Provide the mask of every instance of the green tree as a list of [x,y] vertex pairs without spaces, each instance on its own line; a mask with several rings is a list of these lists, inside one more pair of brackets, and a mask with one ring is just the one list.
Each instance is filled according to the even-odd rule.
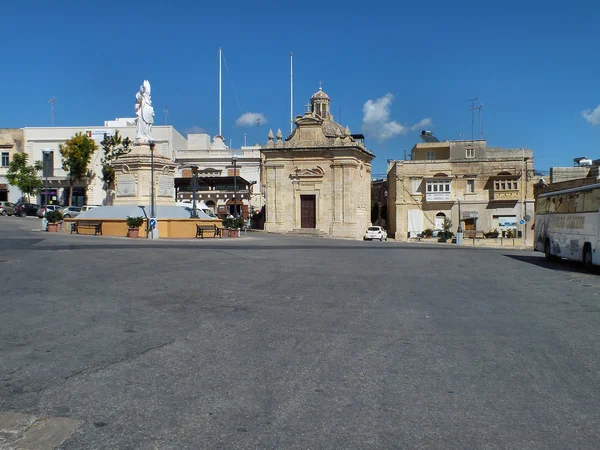
[[98,147],[95,141],[83,133],[76,133],[76,135],[59,146],[62,159],[62,167],[67,173],[70,185],[69,199],[68,204],[71,204],[74,182],[83,180],[86,177],[90,178],[94,175],[88,170],[88,166],[91,161],[92,156]]
[[9,165],[7,176],[8,181],[11,185],[15,186],[24,194],[28,197],[28,201],[31,201],[31,195],[37,194],[41,189],[44,183],[38,175],[39,171],[43,170],[43,164],[41,161],[37,161],[32,165],[27,164],[28,158],[28,154],[24,153],[16,153]]
[[439,232],[438,237],[442,240],[446,241],[445,240],[453,238],[454,234],[451,230],[452,228],[452,223],[450,219],[446,217],[444,219],[443,226],[442,224],[443,231]]
[[118,158],[131,152],[132,148],[131,149],[132,141],[127,137],[123,139],[120,135],[119,130],[116,130],[115,135],[111,136],[105,133],[101,144],[104,154],[101,160],[102,166],[102,180],[104,183],[103,189],[107,192],[106,204],[111,204],[110,197],[111,191],[114,191],[114,184],[116,180],[115,169],[114,171],[113,163],[118,160]]

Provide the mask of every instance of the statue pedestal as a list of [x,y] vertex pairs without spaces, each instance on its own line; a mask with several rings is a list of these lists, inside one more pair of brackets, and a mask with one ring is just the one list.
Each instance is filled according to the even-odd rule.
[[130,153],[119,158],[113,165],[116,177],[115,184],[115,194],[114,205],[134,204],[147,206],[151,204],[151,192],[152,168],[153,167],[155,205],[175,205],[174,175],[176,164],[172,162],[170,158],[157,154],[157,147],[153,151],[153,156],[149,144],[136,144]]

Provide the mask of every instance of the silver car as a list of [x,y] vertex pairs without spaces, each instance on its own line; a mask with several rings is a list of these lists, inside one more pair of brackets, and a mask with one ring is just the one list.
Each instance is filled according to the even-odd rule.
[[40,209],[39,207],[37,214],[38,218],[43,219],[45,216],[47,212],[53,211],[60,210],[62,207],[58,205],[43,205]]
[[75,217],[79,215],[81,211],[81,207],[75,206],[67,206],[69,207],[64,207],[60,210],[63,215],[64,218],[70,218]]
[[11,216],[15,214],[14,204],[4,201],[0,201],[0,215],[7,216]]

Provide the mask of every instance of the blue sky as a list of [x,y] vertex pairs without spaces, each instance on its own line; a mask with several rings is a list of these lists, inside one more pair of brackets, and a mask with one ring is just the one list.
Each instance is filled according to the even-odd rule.
[[[104,2],[14,0],[3,11],[3,61],[0,78],[0,127],[49,126],[51,121],[49,98],[56,97],[56,126],[102,125],[104,120],[133,116],[134,97],[143,79],[150,79],[157,124],[164,123],[164,107],[168,105],[168,122],[183,133],[200,128],[213,135],[218,133],[218,48],[222,46],[227,68],[223,65],[223,136],[238,148],[247,134],[248,143],[264,143],[269,129],[289,131],[289,52],[294,52],[294,113],[299,115],[320,81],[331,98],[334,117],[355,132],[368,131],[366,143],[376,155],[372,172],[385,173],[387,159],[400,159],[416,142],[423,122],[441,139],[471,138],[471,116],[468,99],[477,97],[482,104],[483,132],[489,146],[533,148],[536,168],[543,170],[555,165],[570,165],[576,156],[599,158],[600,122],[599,55],[600,5],[596,2],[495,2],[363,2],[255,2],[242,1],[204,2],[190,1]],[[265,116],[259,127],[236,125],[236,119],[248,111]]]

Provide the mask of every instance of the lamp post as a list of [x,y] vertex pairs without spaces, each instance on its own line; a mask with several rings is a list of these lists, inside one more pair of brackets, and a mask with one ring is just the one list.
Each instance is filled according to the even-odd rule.
[[234,172],[234,192],[233,196],[234,210],[234,217],[238,218],[237,198],[237,172],[236,168],[237,162],[237,156],[233,154],[232,159],[233,166]]
[[458,225],[456,239],[456,244],[462,244],[463,236],[463,232],[461,224],[462,220],[461,211],[461,200],[460,195],[457,195],[458,209]]
[[154,170],[153,157],[154,153],[155,143],[154,141],[149,141],[150,152],[151,160],[151,184],[150,188],[151,202],[150,206],[151,210],[150,214],[151,218],[155,218],[154,191]]
[[47,205],[46,206],[46,212],[43,217],[43,230],[45,231],[47,228],[47,221],[46,217],[48,202],[48,174],[49,170],[48,165],[48,158],[53,152],[49,150],[43,150],[43,173],[45,180],[44,200],[43,204]]
[[45,180],[45,185],[44,202],[43,202],[47,207],[48,203],[48,174],[49,170],[48,165],[48,159],[52,152],[49,150],[43,150],[43,169]]
[[192,216],[190,216],[194,219],[198,218],[197,214],[196,203],[197,177],[198,177],[198,166],[193,165],[195,166],[191,166],[192,174],[192,189],[193,207]]

